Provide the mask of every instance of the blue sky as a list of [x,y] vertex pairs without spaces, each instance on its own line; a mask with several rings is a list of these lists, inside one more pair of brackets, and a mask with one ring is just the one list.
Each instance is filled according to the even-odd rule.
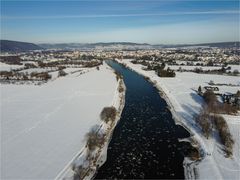
[[141,0],[78,0],[73,1],[39,0],[16,1],[10,0],[1,0],[1,39],[6,39],[33,42],[36,43],[51,43],[74,42],[86,43],[97,42],[110,42],[123,41],[144,43],[159,44],[198,43],[210,42],[239,41],[239,0]]

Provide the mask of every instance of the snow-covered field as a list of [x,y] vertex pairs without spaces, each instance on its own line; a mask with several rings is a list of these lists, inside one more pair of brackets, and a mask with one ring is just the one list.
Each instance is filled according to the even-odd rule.
[[58,69],[56,68],[29,68],[31,69],[26,69],[19,72],[29,73],[29,74],[33,72],[39,73],[42,72],[56,71]]
[[231,68],[232,73],[234,70],[238,70],[240,73],[240,64],[238,65],[229,65]]
[[[108,145],[111,139],[112,134],[115,127],[120,119],[122,111],[124,107],[125,103],[125,94],[126,88],[122,79],[118,79],[118,87],[116,90],[114,99],[112,103],[112,106],[116,108],[117,112],[117,114],[114,121],[113,120],[113,124],[102,121],[100,126],[97,127],[99,127],[99,131],[102,132],[106,133],[106,137],[105,142],[103,145],[103,147],[97,148],[92,153],[92,157],[96,157],[96,164],[93,164],[94,160],[89,161],[88,157],[89,150],[85,145],[85,148],[76,155],[69,164],[65,166],[65,168],[60,172],[56,178],[56,180],[58,179],[62,179],[69,180],[73,179],[75,173],[72,167],[77,167],[82,166],[91,171],[89,173],[85,175],[84,179],[92,179],[96,172],[97,168],[103,165],[107,159],[107,155]],[[124,91],[120,92],[117,90],[121,85],[124,89]],[[88,168],[91,167],[90,169]]]
[[[184,66],[178,65],[168,65],[166,66],[173,70],[179,70],[180,67],[183,70],[193,70],[197,68],[204,70],[219,70],[223,67],[217,66],[195,66],[197,65],[193,66],[189,66],[185,65]],[[240,65],[229,65],[226,67],[231,67],[231,70],[227,70],[228,73],[228,71],[233,72],[234,70],[238,70],[240,73]]]
[[93,67],[87,73],[81,74],[78,72],[61,77],[40,86],[30,85],[17,85],[7,84],[1,85],[1,179],[54,179],[83,147],[85,145],[84,136],[93,125],[101,123],[99,115],[103,107],[112,105],[114,101],[117,84],[115,75],[111,69],[105,64],[100,67],[100,71]]
[[[225,83],[240,84],[240,78],[235,76],[228,76],[204,74],[200,74],[188,72],[176,72],[176,78],[160,78],[156,75],[154,71],[145,71],[141,68],[144,66],[137,64],[133,64],[128,60],[117,60],[121,63],[125,63],[126,65],[140,74],[150,78],[151,80],[156,82],[158,88],[162,90],[164,94],[165,98],[171,107],[172,112],[178,121],[188,128],[192,132],[195,139],[199,142],[201,147],[205,153],[205,158],[198,164],[195,165],[198,170],[200,180],[201,179],[239,179],[240,175],[240,128],[240,116],[224,116],[228,124],[235,143],[234,145],[233,156],[232,158],[226,158],[222,149],[222,145],[219,142],[216,137],[207,139],[202,135],[200,130],[194,120],[194,116],[198,113],[201,108],[203,101],[201,97],[193,90],[197,89],[199,85],[203,86],[208,85],[209,80],[213,80],[216,83]],[[229,92],[236,93],[240,88],[239,86],[234,87],[226,86],[219,86],[220,92]],[[192,172],[188,171],[192,169],[185,170],[189,172],[184,172],[189,179]]]
[[170,66],[166,66],[173,70],[177,70],[181,67],[182,70],[193,70],[197,68],[201,68],[203,70],[216,70],[221,69],[221,67],[215,66],[186,66],[188,65],[183,66],[179,65],[180,66],[176,65],[168,65]]
[[11,65],[1,62],[0,63],[0,71],[10,71],[12,69],[16,69],[24,67],[24,65]]

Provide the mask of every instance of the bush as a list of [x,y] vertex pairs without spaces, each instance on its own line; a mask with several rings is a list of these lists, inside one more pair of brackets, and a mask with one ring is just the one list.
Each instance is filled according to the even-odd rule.
[[231,156],[232,154],[234,141],[231,134],[230,133],[229,128],[225,120],[222,116],[218,116],[217,115],[213,116],[214,121],[217,131],[218,129],[219,135],[219,136],[222,142],[225,147],[225,149],[227,157]]
[[121,74],[119,72],[115,71],[114,72],[116,76],[116,79],[117,81],[122,78]]
[[159,77],[175,77],[176,75],[174,71],[168,68],[167,70],[162,69],[158,69],[156,72]]
[[58,74],[59,78],[61,76],[66,76],[68,74],[63,70],[59,70]]
[[236,97],[240,97],[240,90],[238,90],[236,94]]
[[225,114],[233,114],[231,115],[237,114],[238,110],[238,108],[237,107],[230,104],[225,103],[221,105],[218,109],[219,112]]
[[98,128],[95,127],[91,129],[90,132],[89,131],[86,135],[87,143],[86,145],[90,151],[92,151],[96,149],[97,147],[101,147],[105,140],[104,139],[104,134],[98,131]]
[[30,74],[31,78],[34,78],[35,76],[35,78],[47,81],[49,78],[50,80],[52,76],[46,72],[42,72],[38,73],[37,72],[33,72]]
[[125,90],[124,89],[122,82],[120,82],[118,89],[119,93],[121,93]]
[[21,61],[23,60],[18,56],[1,56],[0,58],[0,62],[6,63],[7,64],[22,65]]
[[237,107],[232,106],[232,105],[224,103],[225,104],[223,104],[218,101],[216,96],[213,91],[209,90],[207,90],[203,95],[203,97],[206,103],[207,103],[208,109],[210,112],[217,113],[234,114],[236,114],[238,111]]
[[198,88],[198,93],[201,94],[202,94],[202,87],[200,85]]
[[26,66],[24,67],[28,69],[31,68],[36,68],[38,67],[34,64],[30,63],[27,63],[23,66]]
[[49,78],[50,80],[52,76],[48,73],[46,72],[41,74],[42,79],[47,81]]
[[203,72],[203,69],[201,68],[196,68],[195,67],[194,72],[199,73]]
[[239,73],[239,71],[238,70],[234,70],[233,73],[233,75],[237,76]]
[[208,91],[204,92],[203,97],[206,103],[207,103],[208,109],[210,112],[214,112],[217,113],[219,111],[218,106],[219,108],[219,103],[216,96],[212,90],[206,90]]
[[207,104],[216,102],[217,101],[217,97],[216,96],[212,90],[207,90],[203,95],[203,97]]
[[98,66],[102,64],[102,61],[92,61],[94,60],[86,62],[85,62],[83,67],[89,67],[89,68]]
[[212,132],[212,128],[211,117],[205,107],[200,113],[196,119],[196,121],[200,126],[205,137],[208,139],[210,135]]
[[62,70],[66,68],[65,66],[60,66],[59,65],[58,70]]
[[210,80],[209,85],[214,85],[215,84],[213,80]]
[[72,169],[74,172],[74,174],[73,179],[76,180],[81,180],[82,179],[87,175],[88,171],[89,168],[83,167],[83,165],[77,166],[77,168],[74,164],[72,167]]
[[198,160],[202,157],[200,157],[200,151],[199,153],[198,149],[195,149],[191,150],[191,151],[189,155],[189,158],[194,161]]
[[102,120],[106,122],[107,123],[110,121],[114,122],[113,121],[115,120],[117,113],[116,108],[114,107],[105,107],[102,111],[100,115],[101,119]]

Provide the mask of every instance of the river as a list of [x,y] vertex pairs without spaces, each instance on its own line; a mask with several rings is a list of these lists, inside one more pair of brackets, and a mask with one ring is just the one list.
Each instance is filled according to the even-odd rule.
[[145,178],[150,179],[168,179],[172,178],[176,179],[184,179],[184,172],[183,163],[184,157],[191,151],[191,144],[184,142],[179,142],[179,139],[189,137],[190,135],[183,127],[176,125],[168,108],[167,104],[164,99],[160,97],[158,90],[142,76],[113,61],[106,62],[114,69],[122,75],[127,89],[126,92],[125,106],[122,113],[121,118],[115,129],[107,151],[107,160],[98,170],[94,179],[141,179]]

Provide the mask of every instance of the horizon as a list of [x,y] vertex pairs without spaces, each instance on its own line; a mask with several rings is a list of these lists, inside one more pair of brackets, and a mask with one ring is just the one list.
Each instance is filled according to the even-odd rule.
[[37,44],[47,43],[49,44],[70,43],[74,43],[121,42],[128,42],[153,44],[197,44],[223,42],[239,42],[239,2],[236,0],[213,0],[209,1],[189,0],[169,0],[148,0],[133,1],[125,0],[102,0],[98,1],[94,0],[88,1],[84,0],[76,1],[58,1],[50,0],[40,1],[36,0],[32,1],[23,1],[3,0],[1,3],[1,39],[8,39],[8,40],[29,42]]
[[207,44],[224,43],[240,43],[239,39],[238,41],[223,41],[217,42],[201,43],[186,43],[170,44],[164,44],[158,43],[160,44],[154,44],[142,42],[137,43],[135,42],[121,41],[109,42],[111,41],[101,42],[86,43],[78,42],[67,42],[69,43],[64,42],[48,43],[39,43],[24,41],[13,40],[5,39],[0,39],[0,41],[10,41],[24,43],[30,43],[38,45],[45,44],[51,45],[66,44],[99,44],[104,43],[102,44],[118,43],[116,44],[127,43],[140,45],[144,45],[144,44],[152,46],[156,46],[160,45],[161,47],[161,45],[165,46],[178,45],[202,45]]

